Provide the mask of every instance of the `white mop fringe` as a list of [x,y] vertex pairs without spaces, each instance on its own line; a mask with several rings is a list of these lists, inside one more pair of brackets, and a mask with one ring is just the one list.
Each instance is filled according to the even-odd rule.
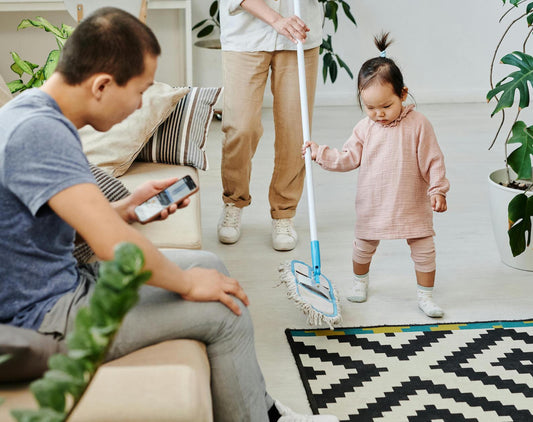
[[[285,284],[287,288],[287,294],[288,298],[295,302],[298,308],[300,308],[306,316],[308,325],[319,326],[323,323],[327,324],[330,329],[334,329],[334,325],[343,322],[339,311],[336,316],[332,317],[323,314],[315,309],[300,296],[297,292],[295,278],[291,270],[291,262],[288,261],[281,264],[278,269],[280,273],[280,279],[281,283]],[[332,283],[331,286],[337,309],[340,310],[337,291]]]

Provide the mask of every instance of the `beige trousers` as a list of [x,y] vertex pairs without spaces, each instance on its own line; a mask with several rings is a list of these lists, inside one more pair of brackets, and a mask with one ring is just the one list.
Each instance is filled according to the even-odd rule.
[[[275,152],[274,167],[269,189],[270,211],[272,218],[293,218],[302,193],[305,176],[304,161],[301,157],[301,148],[303,140],[296,51],[254,52],[239,52],[223,51],[224,98],[222,130],[225,134],[222,150],[221,172],[222,178],[224,203],[232,203],[240,208],[250,205],[251,199],[249,187],[252,167],[252,160],[263,131],[261,117],[264,93],[270,70],[271,76],[271,88],[274,100],[273,111],[275,132],[274,147]],[[305,51],[305,58],[307,89],[310,119],[311,120],[316,86],[319,52],[318,47]]]

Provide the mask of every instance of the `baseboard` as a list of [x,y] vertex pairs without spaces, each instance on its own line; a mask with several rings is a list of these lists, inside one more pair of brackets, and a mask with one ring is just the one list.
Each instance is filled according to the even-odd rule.
[[[453,103],[478,103],[486,101],[486,92],[457,90],[458,91],[444,90],[411,90],[412,94],[417,104]],[[315,106],[353,106],[358,104],[356,93],[354,89],[354,92],[337,92],[335,91],[323,92],[317,91],[315,99]],[[273,100],[271,95],[265,95],[263,105],[268,108],[272,108]]]

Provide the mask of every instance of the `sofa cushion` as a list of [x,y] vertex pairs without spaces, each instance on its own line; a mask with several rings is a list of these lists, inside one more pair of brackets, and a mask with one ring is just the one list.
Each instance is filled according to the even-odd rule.
[[[123,185],[121,181],[114,177],[90,162],[89,166],[96,180],[98,186],[107,199],[111,202],[113,202],[128,196],[130,193],[127,188]],[[73,254],[79,264],[89,262],[94,255],[93,251],[90,247],[82,238],[76,240]]]
[[156,421],[161,422],[207,422],[212,421],[212,411],[210,385],[210,368],[204,344],[197,341],[181,339],[164,342],[138,350],[106,364],[100,368],[89,388],[69,422],[114,422],[118,420],[132,422]]
[[198,404],[204,400],[199,392],[202,382],[198,380],[195,371],[188,366],[168,365],[159,366],[113,367],[101,368],[96,374],[91,387],[69,419],[70,422],[114,422],[118,421],[139,422],[155,421],[160,422],[197,422],[208,421],[206,407]]
[[137,161],[193,166],[202,170],[207,170],[208,164],[205,148],[209,129],[214,112],[214,107],[223,88],[205,88],[193,87],[188,94],[179,101],[174,110],[169,116],[157,129],[137,157]]
[[10,382],[34,379],[40,376],[46,371],[48,359],[51,355],[59,351],[59,343],[50,336],[41,334],[36,331],[4,324],[0,324],[0,355],[11,355],[11,358],[0,364],[0,382]]
[[[200,197],[201,187],[200,192],[192,195],[190,199],[190,203],[186,208],[180,209],[163,221],[154,221],[147,224],[134,223],[132,224],[158,248],[171,248],[200,249],[202,245]],[[192,177],[195,182],[199,187],[198,171],[194,168],[189,166],[180,166],[165,164],[134,162],[128,172],[118,179],[131,191],[147,180],[160,180],[175,177],[181,178],[188,174]]]
[[84,151],[90,161],[116,177],[124,174],[156,129],[169,115],[178,101],[187,94],[190,88],[175,88],[163,83],[156,82],[145,91],[142,98],[142,107],[134,112],[123,121],[114,126],[108,132],[99,132],[87,125],[79,130],[80,137],[82,141]]
[[[197,341],[181,339],[168,341],[144,348],[107,363],[100,368],[85,395],[70,418],[68,422],[143,421],[170,421],[177,422],[184,421],[209,422],[213,421],[210,386],[210,369],[204,344]],[[0,408],[0,421],[10,421],[9,410],[21,408],[29,409],[38,407],[26,383],[0,385],[0,396],[7,400]]]

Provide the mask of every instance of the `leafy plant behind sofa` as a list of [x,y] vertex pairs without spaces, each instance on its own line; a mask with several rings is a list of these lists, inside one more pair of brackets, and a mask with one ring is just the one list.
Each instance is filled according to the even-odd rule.
[[42,378],[31,383],[30,388],[39,406],[39,410],[13,410],[11,413],[18,422],[64,422],[70,416],[88,387],[98,368],[102,364],[125,315],[138,301],[138,290],[151,276],[151,271],[143,271],[144,259],[142,252],[136,245],[129,243],[120,243],[115,249],[114,261],[101,262],[98,280],[88,306],[79,310],[75,320],[75,328],[67,337],[68,354],[64,355],[60,354],[53,355],[49,360],[49,369]]
[[[40,28],[54,35],[59,49],[53,49],[48,55],[45,64],[40,67],[36,64],[21,58],[19,54],[13,51],[10,52],[14,62],[11,66],[11,70],[17,74],[19,78],[12,81],[7,84],[11,93],[20,92],[33,87],[40,87],[48,77],[52,74],[56,67],[59,58],[60,52],[73,30],[71,26],[63,24],[59,27],[55,26],[42,17],[38,16],[34,20],[30,19],[23,19],[18,26],[16,30],[32,27]],[[28,81],[24,82],[22,78],[25,74],[30,76]]]

